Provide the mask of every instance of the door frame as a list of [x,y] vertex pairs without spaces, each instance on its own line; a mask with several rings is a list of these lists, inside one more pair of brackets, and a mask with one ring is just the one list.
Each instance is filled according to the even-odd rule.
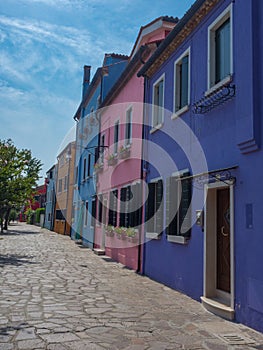
[[[204,252],[203,275],[204,278],[203,283],[203,297],[201,297],[204,306],[211,311],[219,315],[230,319],[234,319],[234,297],[235,293],[234,286],[235,277],[234,272],[235,272],[234,257],[234,185],[218,181],[214,183],[206,184],[204,188],[205,195],[204,218]],[[217,276],[217,248],[216,244],[217,230],[217,189],[229,188],[230,212],[230,289],[230,293],[228,293],[218,290],[216,286]]]

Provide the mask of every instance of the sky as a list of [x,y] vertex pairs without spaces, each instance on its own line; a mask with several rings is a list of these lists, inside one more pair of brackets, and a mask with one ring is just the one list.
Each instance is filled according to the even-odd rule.
[[92,77],[98,67],[102,65],[104,54],[112,52],[122,54],[129,55],[141,27],[159,16],[167,15],[181,18],[194,2],[193,0],[43,0],[0,0],[0,140],[11,138],[17,147],[31,149],[33,156],[41,160],[43,164],[40,183],[43,183],[46,172],[54,164],[64,138],[75,125],[73,117],[80,103],[84,65],[92,65]]

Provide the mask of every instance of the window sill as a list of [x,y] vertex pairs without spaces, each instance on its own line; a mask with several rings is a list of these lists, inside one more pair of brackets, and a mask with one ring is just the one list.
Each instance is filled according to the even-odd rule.
[[232,75],[228,75],[228,76],[219,82],[218,83],[207,90],[204,95],[205,95],[205,97],[209,96],[210,95],[225,85],[229,83],[233,80],[233,76]]
[[163,127],[163,123],[162,123],[160,124],[159,124],[151,128],[153,129],[150,130],[150,134],[152,134]]
[[171,235],[167,235],[167,241],[170,242],[180,244],[186,245],[188,242],[189,240],[190,239],[182,236]]
[[172,113],[171,120],[173,120],[177,118],[189,110],[189,105],[187,105],[181,108],[181,109],[177,111],[173,114]]
[[146,238],[148,239],[152,239],[159,240],[161,235],[161,234],[153,232],[146,232]]

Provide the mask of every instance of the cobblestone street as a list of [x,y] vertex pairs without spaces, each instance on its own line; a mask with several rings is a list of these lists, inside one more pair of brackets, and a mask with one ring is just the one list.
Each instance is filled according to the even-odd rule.
[[105,257],[96,256],[91,250],[77,245],[68,237],[55,234],[44,229],[24,224],[15,224],[10,227],[9,232],[0,236],[0,349],[49,349],[55,350],[74,349],[78,350],[87,349],[116,349],[137,350],[150,349],[154,350],[173,349],[263,349],[263,335],[244,326],[223,320],[205,311],[199,303],[145,277],[140,276]]

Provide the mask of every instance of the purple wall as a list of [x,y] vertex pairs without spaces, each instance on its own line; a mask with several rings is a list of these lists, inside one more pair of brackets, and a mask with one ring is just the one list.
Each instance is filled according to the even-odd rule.
[[[234,211],[235,307],[235,319],[263,332],[263,256],[262,252],[263,242],[262,220],[263,206],[262,200],[263,184],[261,175],[263,168],[263,156],[260,146],[263,130],[261,120],[263,111],[261,102],[263,77],[262,64],[263,48],[261,44],[263,37],[262,17],[263,13],[263,3],[259,0],[244,0],[236,2],[223,1],[212,11],[191,35],[158,70],[153,77],[147,80],[146,102],[152,103],[152,85],[165,72],[165,97],[164,104],[166,109],[173,111],[174,63],[187,48],[191,49],[191,68],[190,110],[178,117],[187,123],[197,137],[204,151],[209,171],[238,165],[237,169],[230,171],[237,178],[234,190]],[[197,300],[203,295],[203,274],[204,236],[200,226],[193,225],[189,243],[185,245],[168,242],[164,231],[159,240],[151,240],[145,244],[144,257],[144,273],[154,279],[183,292]],[[205,114],[193,114],[192,104],[201,98],[207,89],[207,50],[208,45],[207,34],[208,27],[227,6],[232,3],[233,9],[233,82],[236,86],[236,94],[234,98]],[[162,147],[173,159],[179,170],[189,167],[189,161],[181,149],[167,139],[166,132],[174,136],[175,141],[178,136],[178,120],[172,120],[167,114],[162,129],[151,134],[146,132],[146,138]],[[164,182],[164,197],[166,179],[175,170],[168,166],[164,158],[158,157],[158,164],[161,169]],[[247,204],[252,204],[253,220],[253,228],[246,228]],[[152,144],[147,146],[149,164],[156,162],[156,152]],[[149,182],[158,175],[150,164],[146,180]],[[195,147],[193,140],[187,136],[185,142],[191,147]],[[194,209],[199,209],[198,204],[194,202]],[[194,219],[195,210],[191,213]]]

